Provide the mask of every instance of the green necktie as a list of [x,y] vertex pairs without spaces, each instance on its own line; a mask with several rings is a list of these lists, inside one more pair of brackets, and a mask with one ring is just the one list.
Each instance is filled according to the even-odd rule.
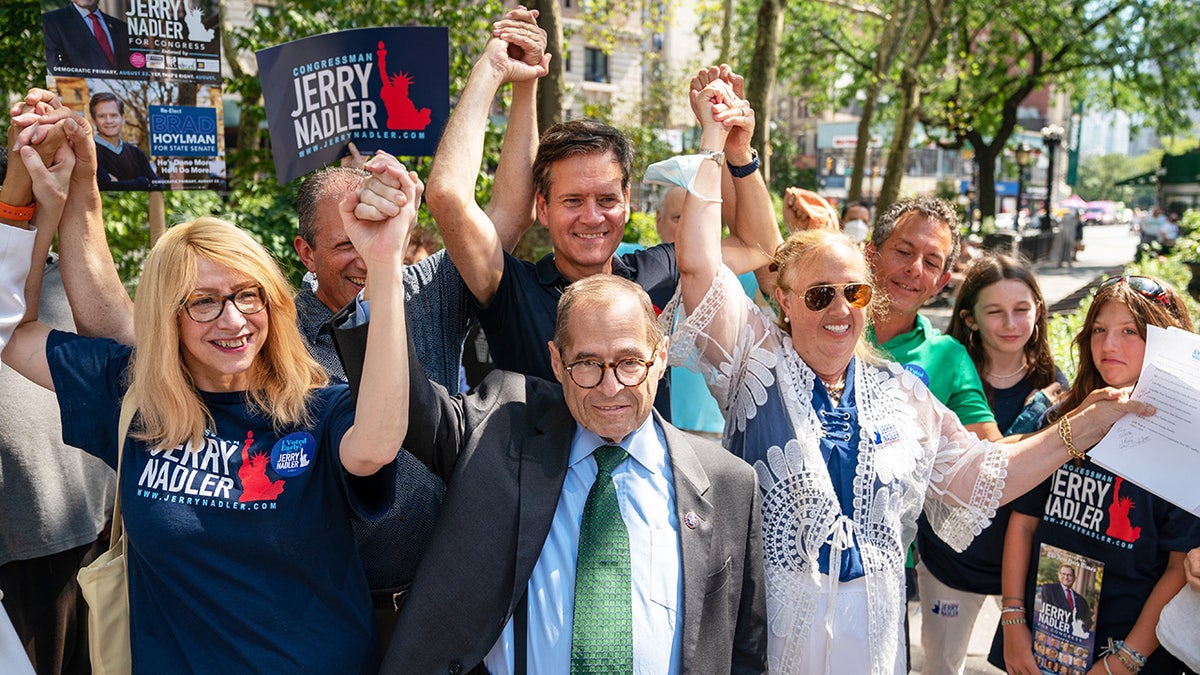
[[571,660],[571,675],[598,673],[631,673],[633,669],[632,602],[629,536],[620,512],[616,489],[612,480],[612,472],[628,455],[621,447],[605,445],[592,452],[600,470],[586,500],[582,518],[576,568],[575,599]]

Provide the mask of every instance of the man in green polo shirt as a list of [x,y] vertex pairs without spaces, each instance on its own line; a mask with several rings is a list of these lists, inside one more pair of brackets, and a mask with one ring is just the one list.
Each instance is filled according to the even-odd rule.
[[[997,440],[1002,437],[982,388],[981,381],[967,351],[957,340],[939,332],[918,310],[949,282],[951,266],[961,247],[958,214],[948,202],[930,197],[918,197],[896,202],[879,217],[864,252],[873,271],[875,283],[887,300],[868,328],[869,339],[927,385],[933,395],[957,415],[966,428],[982,438]],[[961,672],[962,663],[941,666],[944,659],[937,653],[949,639],[961,644],[963,657],[967,649],[962,637],[968,638],[980,603],[967,610],[966,596],[922,574],[923,643],[928,673]],[[953,628],[949,630],[925,609],[934,600],[954,609],[946,614]],[[911,547],[905,571],[910,601],[916,593]],[[906,612],[904,635],[908,635],[908,616]],[[922,516],[918,528],[929,527]],[[964,610],[958,619],[960,603]]]
[[957,257],[960,242],[958,214],[948,202],[930,197],[918,197],[894,203],[876,222],[871,241],[866,244],[865,254],[874,271],[875,282],[886,298],[886,305],[873,319],[868,331],[869,339],[926,384],[935,397],[954,412],[966,428],[982,438],[999,439],[1001,435],[985,396],[976,370],[966,350],[957,340],[938,331],[918,312],[921,306],[949,282],[952,261]]

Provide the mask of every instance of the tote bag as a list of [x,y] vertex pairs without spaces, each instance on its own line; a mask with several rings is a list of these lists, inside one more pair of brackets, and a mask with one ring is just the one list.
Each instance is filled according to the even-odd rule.
[[123,399],[120,412],[118,442],[117,488],[114,506],[109,549],[93,562],[78,572],[77,579],[88,608],[88,638],[90,662],[94,675],[126,675],[131,672],[131,654],[126,559],[127,548],[122,526],[120,486],[121,466],[126,435],[134,412],[131,405]]

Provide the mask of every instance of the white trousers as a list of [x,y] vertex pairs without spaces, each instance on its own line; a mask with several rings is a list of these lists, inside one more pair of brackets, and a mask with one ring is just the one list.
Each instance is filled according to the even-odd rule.
[[924,665],[921,675],[962,675],[970,640],[976,618],[987,595],[971,593],[949,587],[938,580],[921,561],[916,567],[922,615],[921,634],[921,643],[924,654]]

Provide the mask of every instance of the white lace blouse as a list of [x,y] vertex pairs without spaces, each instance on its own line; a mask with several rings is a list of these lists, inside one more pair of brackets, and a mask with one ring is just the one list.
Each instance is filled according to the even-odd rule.
[[[903,657],[904,567],[906,552],[915,535],[917,517],[923,508],[938,535],[959,551],[988,524],[998,506],[1006,475],[1007,455],[1002,446],[977,439],[914,377],[896,363],[872,364],[856,360],[852,390],[855,401],[840,403],[856,407],[860,429],[851,514],[843,513],[818,443],[824,431],[812,404],[815,375],[794,350],[790,336],[775,326],[771,317],[748,301],[730,270],[723,268],[701,303],[673,332],[670,353],[671,365],[683,365],[704,374],[726,420],[724,446],[755,466],[758,474],[762,499],[769,638],[772,642],[770,667],[773,672],[794,673],[801,671],[801,646],[814,628],[830,635],[842,552],[856,545],[860,553],[866,581],[871,673],[894,673]],[[824,544],[831,545],[828,577],[818,570],[818,553]],[[816,618],[817,597],[823,592],[829,594],[825,616]],[[673,317],[679,294],[661,315]]]

